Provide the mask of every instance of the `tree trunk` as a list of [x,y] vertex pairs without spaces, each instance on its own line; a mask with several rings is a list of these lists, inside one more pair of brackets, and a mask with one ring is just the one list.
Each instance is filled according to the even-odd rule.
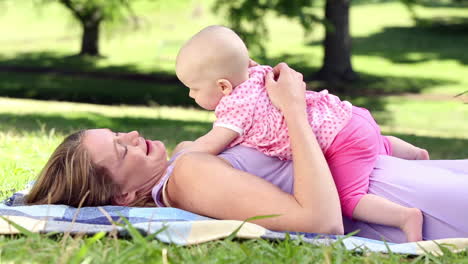
[[86,21],[81,21],[83,32],[81,46],[81,50],[79,55],[99,56],[99,32],[101,21],[100,19],[87,19]]
[[326,20],[332,27],[327,28],[324,43],[324,53],[323,66],[316,75],[316,78],[334,84],[352,81],[358,78],[357,74],[353,71],[351,61],[351,39],[349,31],[349,16],[350,0],[326,0],[325,15]]

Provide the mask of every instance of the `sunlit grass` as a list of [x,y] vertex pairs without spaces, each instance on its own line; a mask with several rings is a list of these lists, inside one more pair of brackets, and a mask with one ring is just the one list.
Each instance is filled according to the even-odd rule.
[[169,245],[156,241],[147,241],[137,236],[117,240],[107,237],[99,238],[95,239],[79,236],[62,239],[61,236],[49,238],[23,236],[12,239],[0,236],[0,241],[2,260],[18,262],[37,263],[110,263],[114,264],[123,263],[246,263],[384,263],[462,263],[468,257],[466,253],[453,254],[447,251],[444,257],[430,255],[426,257],[409,257],[404,255],[392,254],[387,255],[369,252],[357,253],[346,250],[343,245],[337,244],[330,246],[315,246],[295,240],[276,241],[254,240],[216,241],[194,246],[183,247],[175,245]]
[[[213,113],[201,110],[175,107],[168,107],[110,106],[86,104],[16,99],[0,98],[0,158],[2,162],[0,168],[0,190],[3,190],[3,198],[13,189],[19,189],[35,177],[53,150],[67,134],[80,129],[107,127],[117,131],[139,130],[145,137],[163,140],[171,151],[178,142],[185,140],[193,140],[208,131],[214,118]],[[468,114],[468,108],[461,101],[426,101],[407,99],[397,97],[387,99],[386,111],[377,110],[372,113],[382,125],[383,133],[396,135],[406,139],[429,150],[433,158],[468,158],[468,123],[465,118]],[[361,100],[357,99],[353,102],[359,106]]]
[[[0,98],[0,198],[5,198],[15,190],[22,189],[28,181],[33,180],[53,150],[66,134],[78,129],[110,126],[115,131],[126,131],[137,129],[147,137],[163,139],[171,150],[178,141],[194,139],[208,130],[213,119],[212,113],[200,110],[168,107],[107,106],[87,104]],[[321,247],[290,240],[275,242],[260,240],[236,241],[217,241],[195,246],[182,247],[154,241],[143,243],[134,238],[116,240],[109,236],[104,237],[85,249],[85,255],[81,256],[77,253],[85,247],[86,239],[80,236],[63,239],[60,235],[51,238],[16,236],[10,237],[0,236],[0,254],[3,260],[18,262],[30,261],[28,253],[35,250],[33,263],[67,263],[84,261],[88,263],[129,263],[162,262],[162,250],[167,249],[167,259],[173,263],[207,263],[211,262],[244,263],[293,263],[334,261],[345,263],[398,263],[412,260],[403,255],[386,255],[371,253],[362,255],[348,251],[338,244],[331,247]],[[389,99],[388,107],[392,109],[391,116],[378,116],[386,112],[377,111],[377,118],[392,118],[392,125],[384,126],[384,132],[402,137],[416,144],[422,144],[430,150],[432,155],[437,158],[468,158],[468,137],[458,131],[466,128],[466,124],[462,124],[468,110],[458,102],[424,102],[408,99],[403,102]],[[461,260],[467,256],[463,253],[440,257],[429,257],[428,259],[451,262]],[[414,259],[414,263],[426,263],[426,258]],[[433,126],[426,126],[435,118],[438,122]],[[425,126],[429,129],[417,130]]]

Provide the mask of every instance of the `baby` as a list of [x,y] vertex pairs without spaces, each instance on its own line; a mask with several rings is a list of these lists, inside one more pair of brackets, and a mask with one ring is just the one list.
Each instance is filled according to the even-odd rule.
[[[220,26],[209,26],[198,33],[185,43],[179,52],[176,63],[176,73],[181,82],[190,89],[189,96],[194,99],[198,105],[207,110],[214,110],[217,118],[211,131],[198,139],[190,147],[190,151],[202,151],[216,155],[228,147],[240,144],[255,148],[264,153],[285,160],[292,160],[290,145],[286,123],[281,113],[270,101],[265,86],[265,75],[273,69],[268,66],[251,66],[247,48],[237,34],[228,28]],[[343,212],[347,216],[359,220],[397,227],[404,231],[408,241],[418,241],[422,239],[422,214],[419,209],[404,207],[380,197],[368,193],[369,177],[379,154],[384,154],[406,159],[429,159],[428,152],[395,137],[381,135],[379,127],[366,109],[353,106],[324,90],[320,92],[306,91],[307,112],[311,127],[328,162],[337,187]]]

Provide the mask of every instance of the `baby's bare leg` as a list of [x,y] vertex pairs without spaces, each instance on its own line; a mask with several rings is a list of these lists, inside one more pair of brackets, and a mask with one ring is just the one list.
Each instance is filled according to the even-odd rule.
[[386,225],[400,228],[405,234],[408,242],[421,241],[422,239],[422,232],[423,216],[421,211],[416,208],[407,208],[381,197],[371,194],[367,194],[362,197],[355,208],[353,214],[354,219],[376,224]]
[[386,136],[386,137],[390,142],[392,146],[392,156],[404,159],[411,160],[428,160],[429,158],[429,154],[427,150],[417,147],[411,144],[396,137],[392,136]]

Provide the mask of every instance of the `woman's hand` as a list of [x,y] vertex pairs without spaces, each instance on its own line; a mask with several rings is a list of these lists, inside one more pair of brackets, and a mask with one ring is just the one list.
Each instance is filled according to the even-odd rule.
[[303,80],[302,74],[292,69],[285,63],[281,63],[273,68],[273,71],[268,73],[265,79],[265,85],[270,99],[274,105],[284,113],[291,110],[294,111],[301,111],[305,112],[306,105],[305,102],[305,90],[306,86]]

